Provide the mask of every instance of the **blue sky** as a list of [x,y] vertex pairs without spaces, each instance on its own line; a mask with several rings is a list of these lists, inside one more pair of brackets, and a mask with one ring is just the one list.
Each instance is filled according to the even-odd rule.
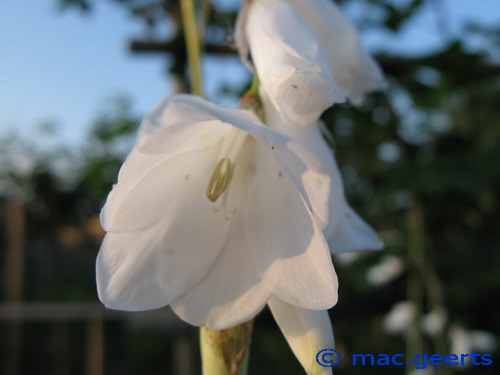
[[[127,43],[133,36],[141,36],[143,29],[141,24],[133,20],[124,9],[109,2],[99,1],[94,13],[87,16],[71,11],[62,13],[58,12],[54,1],[26,0],[1,0],[0,5],[0,134],[12,129],[30,137],[42,123],[56,122],[61,142],[76,144],[84,139],[92,122],[105,107],[111,98],[122,94],[131,97],[136,114],[144,115],[165,96],[172,93],[172,89],[165,75],[165,57],[152,54],[133,54],[128,50]],[[388,34],[364,35],[364,43],[375,49],[389,46],[393,51],[417,52],[438,48],[442,41],[437,31],[435,12],[431,9],[424,9],[413,24],[402,35],[395,37]],[[444,2],[447,11],[447,19],[452,35],[456,35],[467,18],[491,23],[500,20],[500,6],[497,0],[448,0]],[[215,96],[214,90],[218,82],[237,82],[242,75],[248,74],[243,66],[235,59],[217,58],[205,62],[204,71],[208,97],[227,105],[233,104]],[[218,0],[226,5],[235,4],[230,0]],[[168,35],[167,24],[160,34]],[[358,10],[354,8],[349,10],[354,16]]]

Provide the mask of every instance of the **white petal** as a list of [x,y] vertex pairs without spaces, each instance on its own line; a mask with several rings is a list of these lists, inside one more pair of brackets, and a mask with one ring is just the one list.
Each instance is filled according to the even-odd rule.
[[243,1],[237,16],[237,20],[236,20],[234,37],[236,46],[238,50],[241,59],[250,70],[254,72],[254,68],[250,60],[250,50],[246,33],[246,26],[248,18],[249,11],[253,2],[247,1]]
[[[217,143],[213,143],[213,147],[206,149],[201,149],[163,155],[145,155],[133,149],[121,169],[118,182],[110,193],[101,214],[101,222],[106,231],[116,232],[137,231],[152,227],[167,217],[174,217],[191,209],[195,210],[202,209],[207,210],[210,206],[205,194],[205,190],[217,161]],[[196,207],[193,202],[199,203],[201,207]],[[192,197],[199,197],[195,201]]]
[[310,310],[302,309],[287,303],[274,296],[267,302],[276,321],[292,350],[295,355],[304,368],[308,375],[326,375],[332,373],[331,368],[326,368],[321,366],[316,363],[316,355],[321,349],[334,349],[334,338],[331,324],[327,310]]
[[345,204],[344,213],[338,225],[330,236],[327,237],[331,253],[337,253],[354,251],[373,250],[379,250],[383,248],[383,244],[375,231],[346,203]]
[[107,233],[98,255],[96,269],[99,298],[109,308],[132,311],[146,310],[160,307],[168,304],[190,290],[204,277],[211,267],[223,245],[220,233],[215,233],[210,237],[206,237],[207,233],[199,233],[199,226],[195,225],[185,228],[173,224],[166,230],[160,225],[140,232]]
[[101,246],[96,263],[96,269],[97,287],[100,300],[109,308],[122,310],[135,311],[147,310],[161,307],[169,304],[169,297],[162,286],[169,284],[166,279],[167,275],[162,268],[164,262],[161,246],[158,242],[157,228],[151,228],[146,231],[126,233],[107,233]]
[[348,205],[345,198],[342,178],[333,152],[323,137],[321,129],[322,123],[317,123],[310,127],[302,129],[289,127],[279,115],[265,93],[261,93],[266,115],[266,121],[269,126],[285,134],[298,141],[310,150],[314,150],[316,155],[329,174],[331,183],[329,199],[330,203],[330,217],[327,226],[323,229],[332,253],[367,250],[380,250],[383,245],[374,230],[359,217]]
[[194,288],[184,296],[172,303],[172,308],[182,319],[196,326],[206,326],[216,329],[226,329],[242,323],[251,319],[264,307],[271,294],[263,284],[251,261],[246,242],[241,214],[236,213],[232,222],[230,233],[224,248],[206,277]]
[[100,299],[110,308],[129,310],[143,310],[165,305],[178,298],[194,287],[207,273],[222,249],[230,226],[221,216],[213,213],[211,204],[204,193],[215,164],[214,159],[206,150],[194,150],[169,157],[153,156],[160,161],[151,167],[147,162],[150,158],[140,159],[145,163],[142,170],[137,165],[122,174],[121,179],[108,199],[104,216],[104,224],[108,233],[100,251],[97,262],[97,275]]
[[310,27],[301,20],[286,1],[275,0],[263,0],[252,2],[246,18],[246,34],[250,47],[252,59],[259,77],[261,84],[284,119],[292,126],[307,127],[317,120],[323,111],[336,102],[344,102],[344,96],[338,89],[333,79],[331,67]]
[[[320,225],[324,230],[326,234],[331,232],[335,229],[344,213],[344,191],[342,178],[336,162],[334,156],[333,152],[323,137],[319,122],[307,128],[295,128],[287,125],[281,117],[271,102],[267,94],[261,91],[261,96],[266,115],[266,123],[272,128],[292,138],[309,150],[313,151],[315,156],[319,161],[330,178],[329,193],[328,192],[329,217],[327,218],[322,217],[319,221]],[[320,194],[307,193],[312,201],[317,197],[324,198],[326,193]],[[312,203],[313,207],[320,205]]]
[[313,30],[326,54],[333,70],[333,77],[343,92],[351,101],[358,103],[367,92],[383,89],[387,86],[380,68],[370,55],[364,50],[359,39],[358,34],[352,23],[344,16],[332,0],[286,0],[293,6],[295,10]]
[[247,238],[252,258],[260,275],[270,290],[285,301],[301,307],[313,309],[324,309],[333,306],[337,300],[337,279],[323,234],[295,186],[273,157],[272,151],[256,143],[256,157],[253,177],[248,187],[244,216]]
[[213,122],[214,117],[207,114],[206,111],[198,110],[198,104],[204,100],[188,95],[177,95],[161,101],[153,111],[151,111],[141,123],[137,139],[137,147],[140,152],[148,154],[154,154],[171,153],[175,150],[189,149],[196,145],[200,149],[204,143],[207,147],[226,130],[218,124]]
[[[174,155],[174,158],[168,156],[158,157],[139,153],[135,147],[127,157],[119,172],[118,181],[113,187],[100,214],[101,225],[105,231],[121,232],[142,230],[150,228],[159,222],[163,216],[163,211],[154,209],[168,204],[168,196],[165,192],[172,181],[163,177],[168,170],[164,168],[172,167],[172,161],[182,160],[182,156]],[[177,169],[177,173],[183,173],[181,169]]]

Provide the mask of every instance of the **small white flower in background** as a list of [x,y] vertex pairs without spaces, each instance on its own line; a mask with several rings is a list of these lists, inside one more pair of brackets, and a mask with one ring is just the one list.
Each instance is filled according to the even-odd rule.
[[447,320],[447,311],[443,308],[435,308],[429,312],[429,313],[422,317],[421,324],[422,330],[428,334],[428,335],[433,336],[441,333],[444,331]]
[[99,296],[107,307],[131,311],[152,309],[170,305],[181,318],[192,324],[219,329],[231,327],[253,318],[273,295],[285,302],[298,307],[315,310],[328,309],[337,302],[337,279],[322,231],[329,222],[330,178],[323,166],[313,154],[297,142],[259,123],[250,111],[224,109],[194,96],[180,95],[162,102],[142,123],[136,145],[121,168],[117,184],[109,195],[101,216],[102,225],[107,232],[97,259],[97,280]]
[[347,96],[355,105],[360,103],[366,93],[384,88],[386,83],[379,67],[370,55],[364,50],[354,27],[331,0],[247,0],[239,15],[235,36],[242,59],[258,73],[263,87],[282,116],[292,126],[305,127],[310,125],[318,119],[322,112],[335,103],[343,102]]
[[[496,350],[497,346],[497,338],[493,333],[480,330],[467,330],[462,326],[458,324],[454,324],[449,331],[449,339],[451,343],[451,347],[450,352],[459,354],[464,353],[470,353],[475,350],[481,351],[486,353],[490,353]],[[471,359],[469,356],[465,361],[464,367],[471,366]]]
[[395,256],[389,255],[383,257],[379,263],[369,268],[366,276],[369,283],[374,286],[382,286],[388,283],[393,280],[400,275],[401,275],[404,270],[404,263],[402,259]]
[[[453,325],[450,330],[449,336],[451,344],[451,350],[450,348],[451,353],[455,353],[459,354],[464,353],[470,353],[473,349],[471,344],[469,335],[463,326],[459,325]],[[465,365],[468,366],[470,365],[470,357]]]
[[416,307],[414,303],[410,301],[403,301],[396,303],[385,317],[383,323],[384,328],[387,333],[396,335],[406,333],[413,325],[415,320],[416,314]]
[[344,253],[335,254],[335,255],[334,259],[336,264],[340,266],[347,267],[352,265],[361,259],[363,259],[366,255],[366,253],[360,252],[346,252]]

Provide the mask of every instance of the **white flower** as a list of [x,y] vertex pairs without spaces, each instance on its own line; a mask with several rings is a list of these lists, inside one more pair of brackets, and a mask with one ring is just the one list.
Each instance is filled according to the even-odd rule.
[[428,334],[428,335],[433,336],[437,335],[443,332],[445,328],[448,319],[447,315],[447,311],[442,307],[435,307],[421,319],[421,324],[422,330]]
[[362,46],[359,36],[352,22],[344,16],[333,0],[287,0],[314,31],[329,60],[334,73],[335,80],[345,96],[355,103],[359,103],[368,92],[384,89],[386,85],[385,79],[378,65]]
[[286,122],[293,126],[304,127],[309,126],[317,120],[323,111],[335,103],[343,102],[345,96],[355,103],[359,103],[367,92],[384,88],[385,81],[379,67],[361,45],[357,32],[352,24],[331,0],[253,0],[246,2],[239,15],[235,36],[242,59],[258,73],[262,86]]
[[308,375],[326,375],[332,373],[331,368],[323,367],[316,362],[316,354],[323,349],[334,349],[334,339],[333,332],[328,312],[324,310],[319,311],[302,309],[284,302],[275,296],[269,300],[268,305],[277,323],[296,357],[304,368]]
[[370,267],[367,272],[367,279],[370,284],[374,286],[381,286],[390,282],[403,273],[405,266],[403,260],[399,257],[388,255],[381,259],[380,263],[377,264]]
[[324,166],[330,178],[330,219],[324,231],[331,253],[337,253],[368,250],[379,250],[384,246],[376,233],[347,203],[344,191],[342,178],[333,153],[323,136],[320,122],[306,128],[295,128],[288,125],[282,118],[264,90],[260,91],[266,117],[266,122],[274,129],[296,140],[315,153]]
[[97,259],[97,279],[99,298],[110,308],[126,310],[145,310],[170,305],[181,318],[192,324],[220,329],[231,327],[250,319],[259,312],[273,294],[289,304],[303,308],[317,310],[330,308],[337,301],[337,279],[322,231],[329,221],[330,178],[313,154],[297,142],[259,123],[249,111],[225,109],[189,95],[178,95],[162,102],[142,123],[136,145],[121,168],[117,184],[109,195],[101,216],[102,225],[107,232]]
[[294,11],[290,4],[285,1],[265,0],[257,0],[244,7],[238,22],[236,38],[243,61],[247,61],[250,48],[251,60],[259,77],[261,84],[284,119],[293,126],[306,127],[317,120],[323,111],[336,102],[341,102],[345,101],[344,97],[337,87],[333,79],[330,65],[312,30]]
[[383,326],[386,332],[394,335],[407,333],[409,329],[413,327],[417,312],[417,307],[413,302],[409,301],[401,301],[392,306],[392,307],[388,314],[384,317]]
[[[497,346],[497,339],[493,333],[487,331],[477,330],[468,330],[464,327],[458,324],[454,324],[450,329],[449,334],[449,339],[451,343],[451,353],[471,353],[471,351],[476,350],[488,353],[496,350]],[[465,366],[470,366],[470,357],[465,361]]]

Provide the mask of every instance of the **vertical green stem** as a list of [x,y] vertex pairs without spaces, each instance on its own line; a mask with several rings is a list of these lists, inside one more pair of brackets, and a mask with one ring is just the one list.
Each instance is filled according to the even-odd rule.
[[202,370],[203,375],[246,375],[248,368],[249,349],[253,327],[253,320],[232,328],[223,330],[216,330],[205,327],[200,328],[200,342],[202,357]]
[[201,43],[199,37],[196,19],[196,13],[194,4],[194,0],[181,0],[181,8],[186,46],[191,82],[191,92],[196,95],[203,96],[203,89],[201,67]]

